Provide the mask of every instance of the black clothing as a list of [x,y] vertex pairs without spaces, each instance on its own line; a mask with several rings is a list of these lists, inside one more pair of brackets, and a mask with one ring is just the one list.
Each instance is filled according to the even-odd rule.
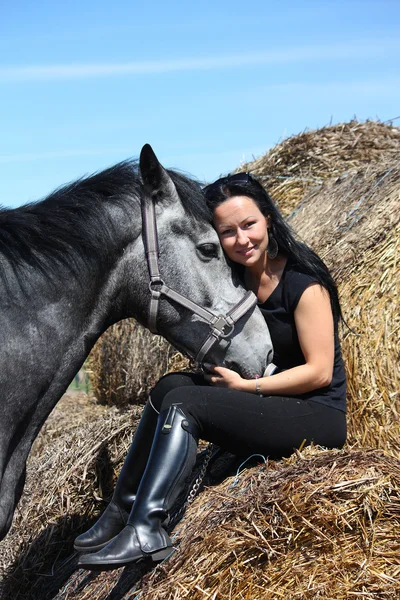
[[[238,455],[261,454],[266,457],[277,458],[290,455],[294,449],[312,442],[329,448],[342,447],[346,439],[345,393],[346,389],[344,368],[337,331],[337,323],[335,323],[335,353],[333,377],[330,385],[311,392],[294,396],[265,396],[209,385],[201,374],[179,373],[167,375],[158,382],[151,394],[151,400],[156,409],[161,412],[173,404],[178,404],[194,427],[198,428],[200,437]],[[279,283],[267,300],[259,306],[269,327],[274,351],[274,362],[282,371],[305,363],[297,335],[294,318],[294,311],[304,290],[317,280],[312,276],[300,272],[289,258]]]
[[80,552],[95,552],[105,547],[126,526],[143,475],[147,465],[158,421],[158,414],[148,402],[144,409],[128,453],[125,459],[116,484],[112,498],[105,511],[91,528],[77,537],[74,543],[74,549]]
[[[280,369],[284,370],[306,363],[300,346],[294,319],[294,312],[302,294],[309,285],[318,281],[313,276],[299,272],[293,262],[289,258],[278,285],[265,302],[258,305],[268,325],[274,352],[273,362]],[[337,328],[337,322],[335,322],[334,353],[334,364],[332,381],[328,386],[303,394],[299,394],[294,397],[325,404],[342,411],[346,411],[346,379]]]
[[107,570],[126,566],[131,563],[150,558],[154,561],[165,560],[173,550],[172,541],[165,528],[169,520],[170,512],[178,498],[187,493],[191,473],[196,461],[197,447],[197,440],[188,429],[189,425],[187,417],[178,406],[172,406],[159,415],[151,451],[126,525],[112,540],[98,552],[82,555],[78,562],[78,567],[96,571]]
[[303,444],[308,445],[312,442],[329,448],[342,447],[346,439],[346,418],[345,413],[319,403],[291,397],[261,397],[255,394],[210,386],[201,375],[188,373],[172,373],[160,379],[151,393],[151,401],[155,408],[161,412],[173,404],[178,404],[187,416],[198,429],[200,438],[216,444],[222,448],[238,455],[245,456],[255,453],[272,458],[279,458],[289,455]]

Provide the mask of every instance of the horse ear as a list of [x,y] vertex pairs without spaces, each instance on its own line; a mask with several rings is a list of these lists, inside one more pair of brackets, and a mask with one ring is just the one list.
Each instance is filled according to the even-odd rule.
[[157,158],[152,148],[149,144],[145,144],[142,149],[140,155],[140,171],[144,185],[148,193],[155,199],[161,200],[173,197],[176,198],[177,192],[174,184],[172,180]]

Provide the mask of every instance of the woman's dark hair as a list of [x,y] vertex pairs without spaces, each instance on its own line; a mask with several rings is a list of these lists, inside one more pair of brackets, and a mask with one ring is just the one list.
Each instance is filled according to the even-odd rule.
[[297,240],[292,229],[284,219],[268,193],[260,183],[248,173],[239,173],[224,177],[205,187],[203,191],[205,195],[207,205],[212,212],[219,205],[228,199],[235,196],[246,196],[253,199],[262,214],[270,219],[270,230],[277,242],[280,252],[290,258],[300,272],[311,275],[327,290],[330,296],[332,309],[335,319],[343,319],[336,284],[327,267],[320,257],[310,248],[305,244]]

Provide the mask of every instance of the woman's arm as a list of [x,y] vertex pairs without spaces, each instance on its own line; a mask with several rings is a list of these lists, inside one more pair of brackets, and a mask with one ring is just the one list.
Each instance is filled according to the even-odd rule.
[[[328,385],[332,378],[334,359],[334,325],[329,295],[325,288],[317,284],[311,284],[303,293],[295,310],[294,317],[300,345],[306,362],[301,365],[271,376],[257,379],[262,395],[295,395],[311,391]],[[213,366],[211,375],[205,375],[206,379],[215,385],[249,392],[256,393],[256,380],[243,380],[237,373],[223,367]]]

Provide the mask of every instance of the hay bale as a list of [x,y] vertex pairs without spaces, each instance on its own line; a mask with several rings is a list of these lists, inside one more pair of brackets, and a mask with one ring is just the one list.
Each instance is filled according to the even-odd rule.
[[251,162],[241,165],[237,171],[247,170],[261,178],[284,215],[290,214],[305,195],[332,177],[336,177],[352,169],[366,166],[384,160],[390,160],[399,155],[400,149],[400,128],[394,126],[390,123],[375,121],[360,122],[354,119],[350,122],[327,126],[316,130],[308,130],[283,140],[264,155]]
[[[283,463],[270,463],[265,467],[251,469],[202,494],[188,510],[183,524],[177,533],[180,544],[176,552],[144,581],[140,600],[185,599],[192,600],[242,598],[262,600],[282,598],[341,600],[352,598],[391,599],[398,598],[400,593],[400,462],[394,458],[377,451],[367,452],[326,451],[308,449]],[[91,597],[96,597],[93,589]]]
[[[319,448],[308,448],[287,459],[249,469],[213,488],[206,489],[187,510],[184,521],[175,528],[174,542],[178,551],[156,568],[150,563],[93,575],[76,568],[76,555],[69,555],[76,525],[74,521],[76,497],[68,508],[70,518],[64,519],[64,531],[59,522],[60,510],[53,524],[29,547],[29,539],[25,540],[26,553],[20,557],[18,568],[6,578],[1,599],[51,600],[101,600],[109,595],[122,600],[145,600],[222,598],[262,600],[281,598],[344,600],[354,597],[388,600],[398,597],[400,568],[400,461],[380,451],[324,451]],[[71,493],[70,483],[80,486],[85,477],[92,478],[91,469],[85,467],[82,452],[74,475],[69,467],[69,484],[64,478],[64,488]],[[30,518],[37,522],[34,503],[31,503]],[[45,478],[45,487],[51,483],[51,478]],[[30,522],[25,521],[25,536]],[[62,496],[58,488],[58,502]],[[62,457],[68,461],[68,453]]]
[[188,361],[162,337],[153,334],[139,324],[133,319],[128,319],[117,323],[108,329],[96,343],[88,358],[88,371],[94,395],[100,403],[111,405],[122,406],[133,403],[141,403],[145,401],[150,390],[161,376],[170,371],[177,370],[182,370],[187,367]]
[[400,250],[399,245],[400,223],[400,164],[394,161],[368,167],[327,183],[303,201],[288,220],[301,238],[314,248],[327,264],[338,283],[344,316],[353,333],[344,325],[342,347],[348,379],[348,401],[349,443],[359,447],[382,448],[400,456],[399,384],[400,330],[399,300],[400,294]]

